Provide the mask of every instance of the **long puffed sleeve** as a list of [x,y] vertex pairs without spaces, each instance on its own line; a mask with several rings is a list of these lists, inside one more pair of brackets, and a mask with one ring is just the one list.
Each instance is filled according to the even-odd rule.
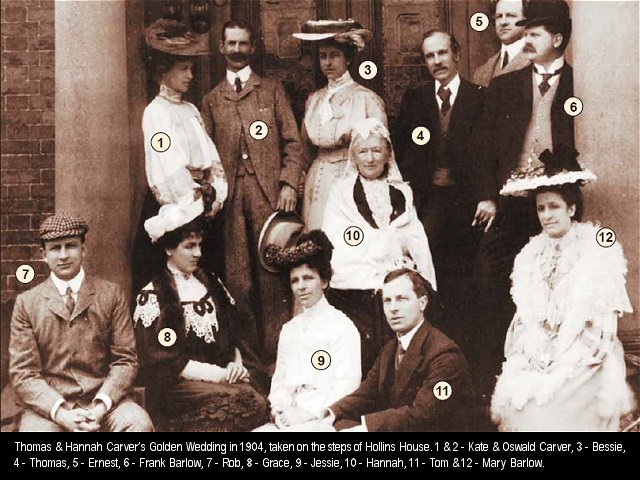
[[[222,202],[226,201],[227,191],[227,182],[218,152],[213,142],[206,132],[202,118],[196,108],[187,102],[180,104],[171,104],[158,97],[145,109],[142,125],[145,143],[145,166],[148,182],[159,204],[189,202],[200,187],[199,182],[211,183],[216,191],[216,200]],[[167,134],[170,142],[169,148],[161,152],[156,151],[151,144],[152,137],[159,132]]]

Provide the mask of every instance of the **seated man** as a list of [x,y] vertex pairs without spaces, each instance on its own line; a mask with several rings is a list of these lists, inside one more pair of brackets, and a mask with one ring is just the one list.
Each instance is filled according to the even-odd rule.
[[[396,334],[397,338],[390,341],[383,347],[371,371],[357,390],[332,405],[328,413],[333,417],[336,430],[365,431],[458,431],[470,429],[474,409],[473,392],[466,362],[457,345],[437,329],[431,326],[426,318],[425,309],[434,292],[429,283],[416,272],[408,269],[398,269],[385,276],[382,292],[385,316],[390,327]],[[442,386],[439,393],[451,393],[447,400],[439,400],[434,393],[435,384],[443,381],[448,383],[450,391]]]
[[85,221],[76,216],[60,213],[45,219],[39,231],[44,259],[52,272],[48,279],[17,297],[11,321],[11,332],[9,352],[11,381],[16,395],[25,408],[19,424],[19,431],[153,431],[153,426],[147,413],[131,399],[130,394],[138,369],[134,332],[127,302],[121,290],[114,284],[85,274],[82,265],[85,254],[84,240],[88,227]]

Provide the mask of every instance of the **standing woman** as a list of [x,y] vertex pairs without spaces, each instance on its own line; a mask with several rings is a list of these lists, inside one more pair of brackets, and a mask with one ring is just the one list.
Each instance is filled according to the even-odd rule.
[[[206,132],[198,108],[181,98],[187,92],[193,78],[192,69],[197,56],[209,54],[207,45],[203,43],[181,23],[174,20],[160,19],[152,24],[146,31],[145,41],[151,50],[151,64],[153,78],[159,89],[157,95],[145,109],[142,122],[145,151],[145,170],[150,189],[145,198],[134,246],[134,273],[133,286],[136,291],[149,281],[164,263],[162,252],[151,244],[143,228],[144,221],[157,214],[161,205],[175,204],[194,211],[203,211],[209,223],[220,209],[227,196],[227,184],[223,168],[216,147]],[[205,241],[210,237],[209,227],[204,231]],[[210,260],[205,254],[205,263],[209,266]]]
[[320,69],[328,81],[327,86],[311,94],[307,101],[301,135],[308,159],[313,162],[308,172],[305,184],[302,212],[307,231],[320,228],[331,187],[344,171],[348,156],[348,149],[351,139],[351,126],[354,122],[367,118],[377,118],[387,127],[387,119],[384,102],[376,93],[354,81],[348,70],[355,56],[373,36],[372,32],[353,20],[342,21],[321,20],[306,22],[302,29],[302,33],[292,35],[302,40],[319,41],[318,50]]
[[622,346],[616,335],[618,317],[632,310],[625,287],[626,261],[619,243],[603,249],[597,242],[598,227],[588,223],[581,223],[582,199],[579,183],[594,180],[595,176],[576,163],[576,152],[547,152],[540,155],[546,166],[511,178],[500,193],[504,195],[517,195],[533,191],[538,218],[543,229],[542,233],[532,238],[515,259],[511,293],[517,310],[508,333],[505,345],[505,361],[494,391],[491,408],[492,418],[502,431],[618,431],[620,417],[632,409],[633,397],[625,382],[625,366]]

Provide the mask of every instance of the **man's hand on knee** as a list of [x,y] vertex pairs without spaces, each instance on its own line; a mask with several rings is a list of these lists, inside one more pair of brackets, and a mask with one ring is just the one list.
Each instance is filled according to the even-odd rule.
[[67,409],[61,406],[56,413],[54,421],[69,431],[76,431],[81,429],[80,426],[90,420],[88,418],[89,412],[84,408]]

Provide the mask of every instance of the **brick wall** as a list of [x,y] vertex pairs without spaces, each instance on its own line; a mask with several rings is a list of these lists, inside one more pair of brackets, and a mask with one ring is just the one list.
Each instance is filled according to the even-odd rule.
[[[1,279],[2,303],[11,302],[17,294],[43,279],[46,271],[45,265],[41,260],[37,232],[41,219],[54,211],[54,98],[54,2],[50,0],[3,0],[1,4],[1,55],[2,59],[1,130]],[[18,265],[30,263],[36,271],[36,279],[29,285],[24,285],[17,281],[15,275]]]

